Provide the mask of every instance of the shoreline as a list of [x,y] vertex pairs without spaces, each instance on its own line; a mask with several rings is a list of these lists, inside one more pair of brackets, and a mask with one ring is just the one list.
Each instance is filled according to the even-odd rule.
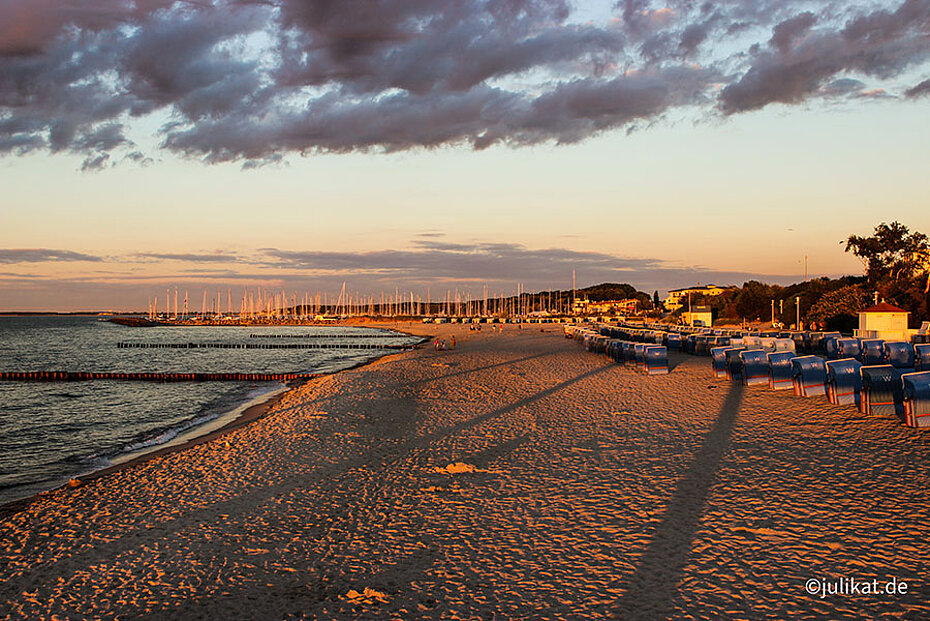
[[[317,378],[285,382],[284,386],[252,399],[252,405],[247,401],[203,424],[184,431],[164,444],[120,454],[110,461],[111,465],[74,476],[67,482],[21,498],[0,504],[0,517],[6,517],[23,511],[49,494],[71,486],[71,481],[79,481],[81,486],[163,456],[190,448],[219,438],[235,430],[261,419],[283,398],[307,383],[325,377],[331,377],[394,356],[400,355],[410,350],[402,349],[389,352],[357,363],[333,373],[322,374]],[[371,328],[386,331],[392,331],[415,338],[428,339],[428,335],[416,334],[382,324]],[[417,349],[426,341],[411,345],[410,349]],[[235,416],[229,416],[244,406],[248,406]],[[225,419],[223,423],[211,428],[211,424]]]

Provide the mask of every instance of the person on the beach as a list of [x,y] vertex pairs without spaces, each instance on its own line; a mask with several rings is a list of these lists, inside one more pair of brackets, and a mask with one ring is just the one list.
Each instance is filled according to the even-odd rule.
[[451,335],[451,340],[450,349],[455,349],[456,342],[454,334],[452,337]]

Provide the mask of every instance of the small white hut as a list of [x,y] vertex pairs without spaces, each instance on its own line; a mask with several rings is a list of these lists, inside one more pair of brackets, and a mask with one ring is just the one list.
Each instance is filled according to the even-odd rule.
[[859,312],[859,329],[856,334],[860,338],[872,338],[883,339],[887,341],[905,341],[909,340],[908,319],[909,312],[883,301],[880,303]]

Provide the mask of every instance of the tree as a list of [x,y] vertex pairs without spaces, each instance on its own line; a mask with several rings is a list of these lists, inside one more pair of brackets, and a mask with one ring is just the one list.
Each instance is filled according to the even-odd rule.
[[823,324],[826,330],[833,331],[851,332],[858,326],[858,312],[866,307],[869,302],[869,295],[862,285],[850,285],[825,294],[813,305],[807,315],[807,320]]
[[751,321],[770,316],[772,300],[779,296],[780,288],[757,281],[750,281],[745,283],[736,297],[735,302],[736,311],[740,317]]
[[882,223],[875,227],[873,235],[866,237],[851,234],[846,241],[845,249],[861,259],[865,267],[869,285],[881,293],[883,297],[911,311],[915,316],[927,316],[930,300],[928,273],[930,266],[930,241],[924,233],[911,231],[905,226],[896,221],[890,224]]
[[661,308],[661,303],[658,292],[657,290],[654,290],[653,297],[653,304],[654,308],[658,309]]

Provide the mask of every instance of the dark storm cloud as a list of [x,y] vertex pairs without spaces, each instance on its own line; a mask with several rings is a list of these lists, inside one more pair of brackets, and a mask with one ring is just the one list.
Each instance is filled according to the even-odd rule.
[[[840,3],[812,0],[670,0],[621,0],[615,4],[616,20],[588,24],[573,19],[573,3],[565,0],[98,0],[82,4],[45,0],[0,0],[0,155],[41,151],[82,154],[84,170],[101,170],[120,162],[151,163],[153,155],[132,142],[130,128],[142,117],[158,112],[160,148],[209,162],[240,161],[247,169],[278,163],[289,153],[383,151],[462,144],[479,149],[495,144],[573,143],[604,131],[651,124],[676,107],[696,106],[697,114],[734,114],[778,103],[791,104],[826,95],[848,99],[901,88],[886,82],[923,67],[930,56],[930,0],[908,0],[880,10],[865,2]],[[844,79],[864,82],[859,90],[843,90]]]
[[39,262],[64,262],[77,261],[100,262],[104,260],[102,257],[85,254],[73,251],[38,248],[34,249],[0,249],[0,264],[34,263]]

